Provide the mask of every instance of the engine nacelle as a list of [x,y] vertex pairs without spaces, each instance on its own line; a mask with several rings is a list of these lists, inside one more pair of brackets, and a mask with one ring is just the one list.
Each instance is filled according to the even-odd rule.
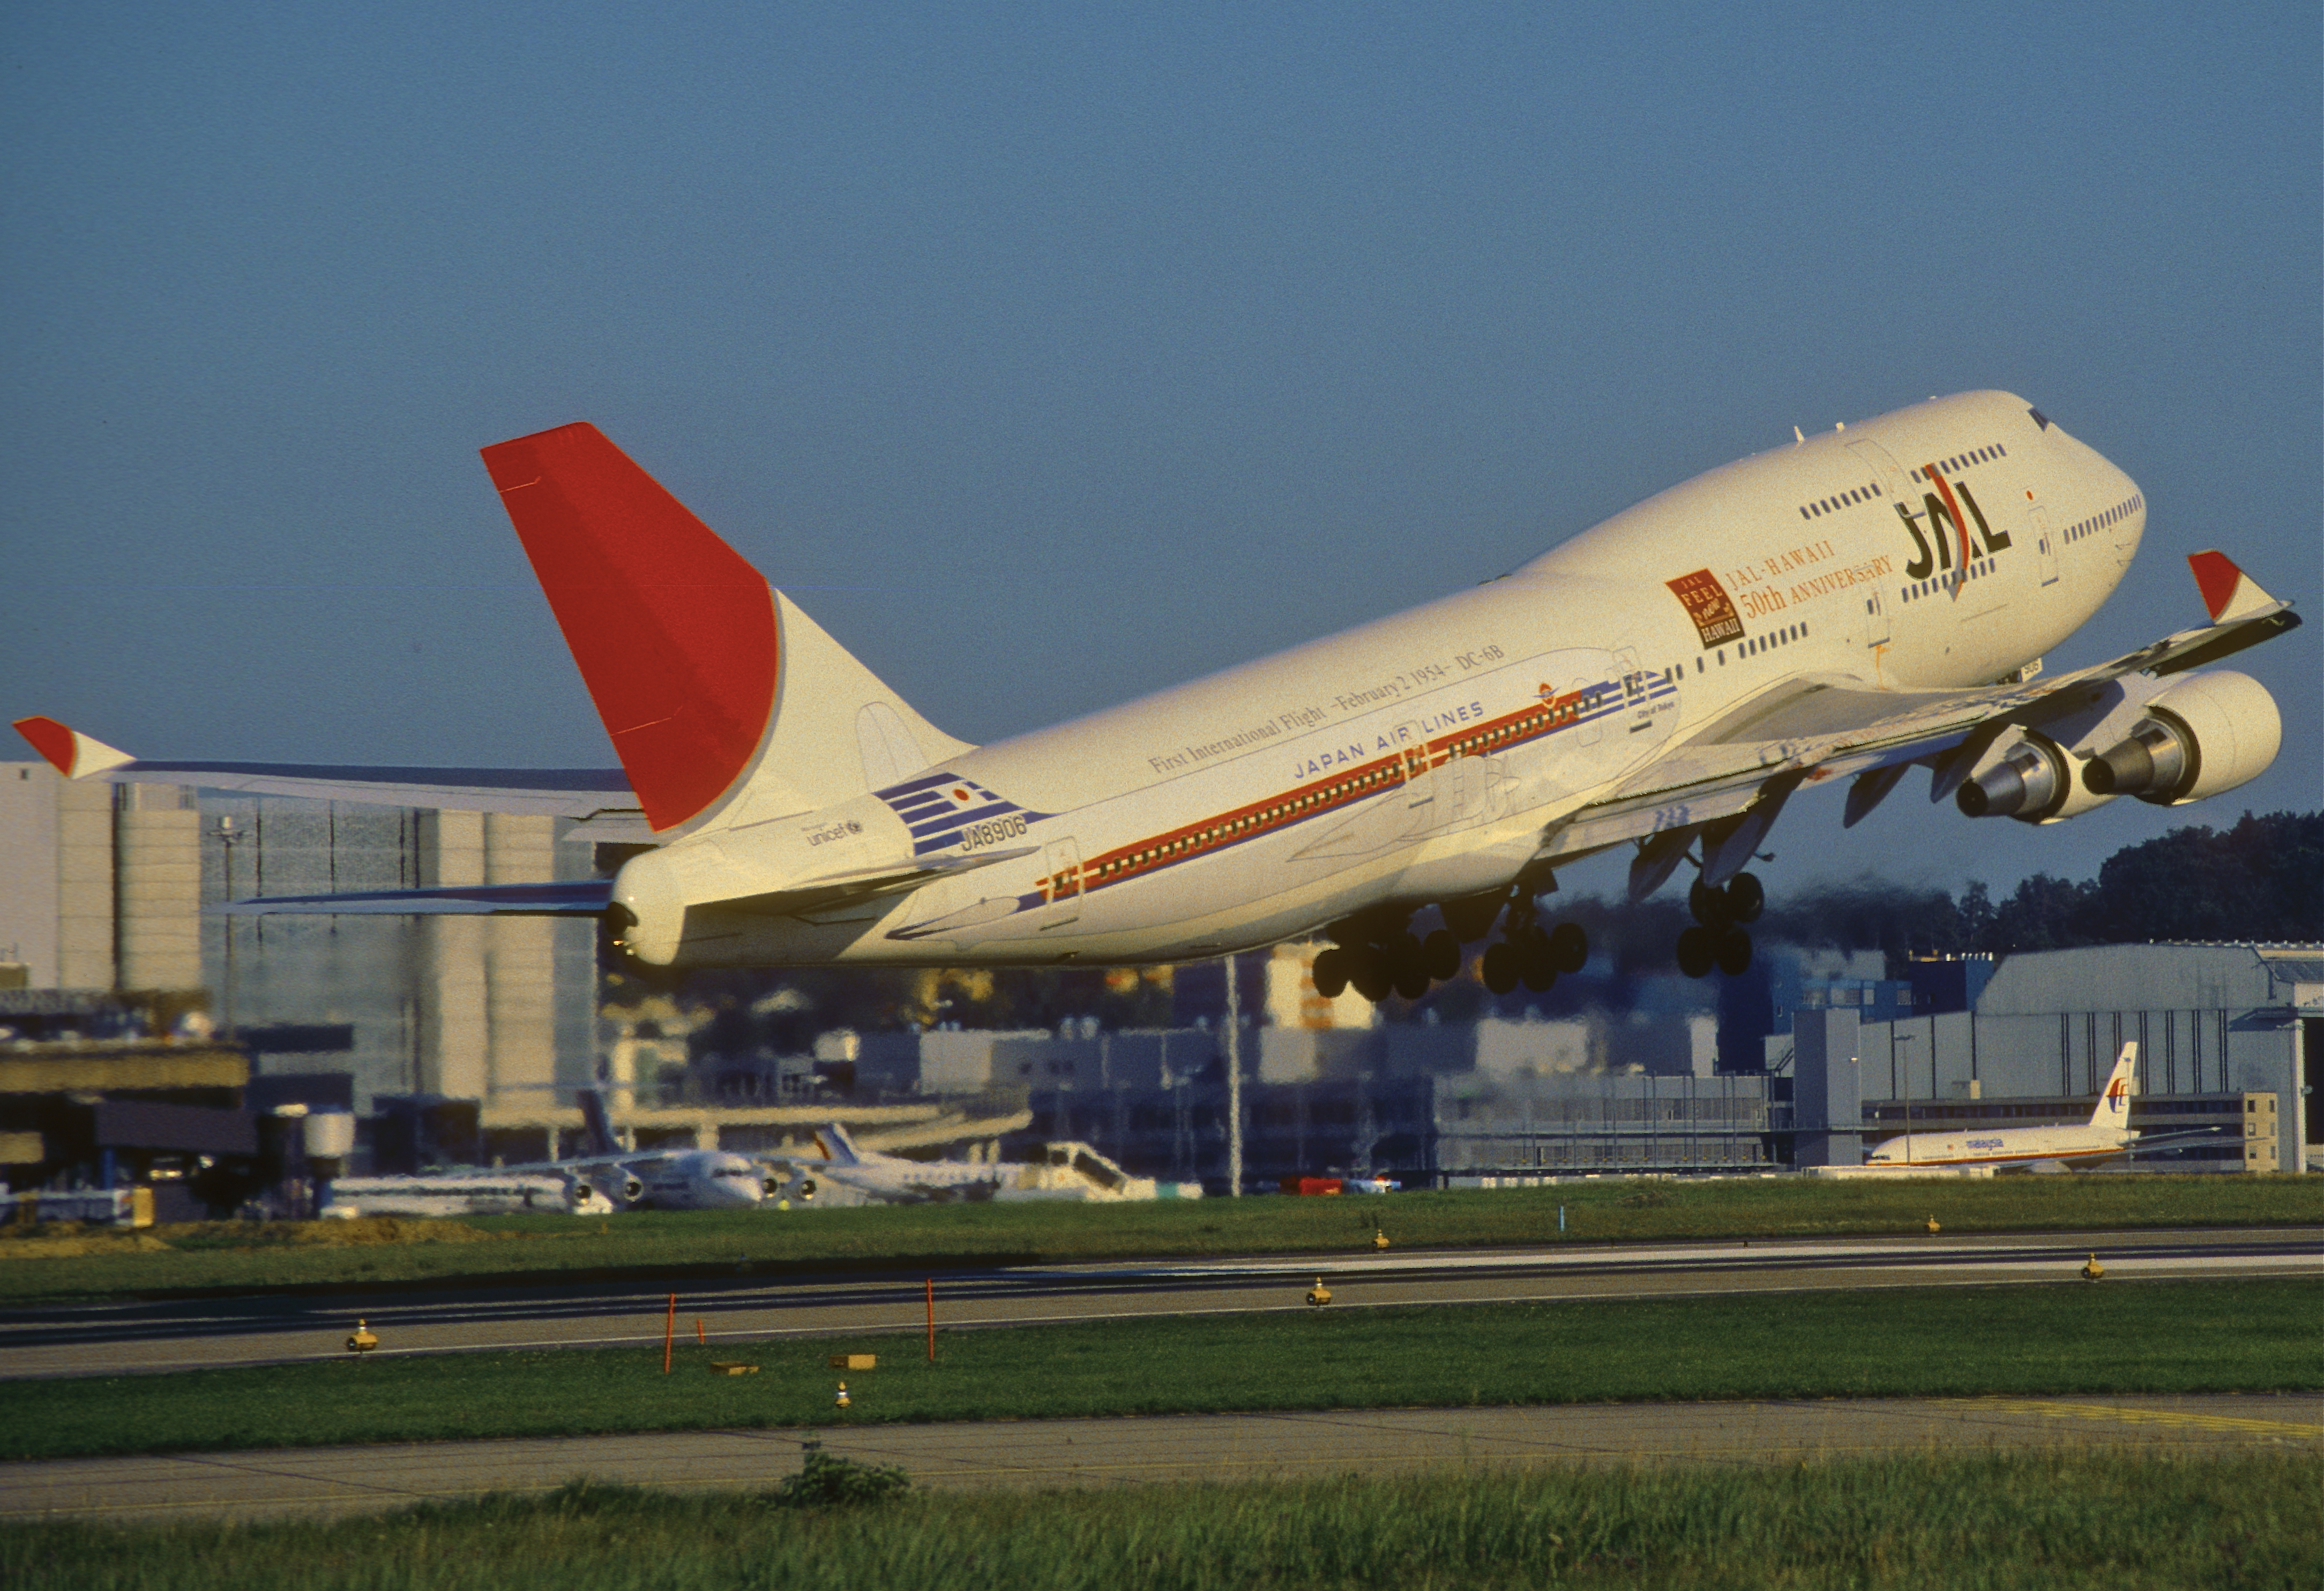
[[652,850],[630,858],[615,877],[610,912],[615,942],[625,952],[651,966],[668,966],[675,960],[684,933],[686,912],[685,895],[666,851]]
[[2080,759],[2048,737],[2027,731],[2003,751],[1998,759],[1960,785],[1954,794],[1958,809],[1970,817],[2009,816],[2029,823],[2040,823],[2074,816],[2102,805],[2113,796],[2085,788],[2085,782],[2075,776]]
[[2082,783],[2090,793],[2103,796],[2131,795],[2153,805],[2172,805],[2200,800],[2241,786],[2269,768],[2281,748],[2281,719],[2271,694],[2257,681],[2239,673],[2222,671],[2195,676],[2152,698],[2126,738],[2089,761],[2082,769]]

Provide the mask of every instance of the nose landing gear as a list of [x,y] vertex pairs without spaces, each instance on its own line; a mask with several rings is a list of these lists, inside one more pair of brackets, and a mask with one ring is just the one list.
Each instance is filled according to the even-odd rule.
[[1714,967],[1729,976],[1738,976],[1749,968],[1753,952],[1750,936],[1742,925],[1757,920],[1765,909],[1765,891],[1755,875],[1738,872],[1724,887],[1711,886],[1698,878],[1690,892],[1689,906],[1697,924],[1680,933],[1675,952],[1679,970],[1690,978],[1704,978]]

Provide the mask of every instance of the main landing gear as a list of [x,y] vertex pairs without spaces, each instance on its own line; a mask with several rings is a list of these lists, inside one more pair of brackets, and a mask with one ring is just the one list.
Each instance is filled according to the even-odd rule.
[[1738,873],[1723,888],[1711,886],[1698,878],[1690,892],[1689,906],[1697,924],[1680,933],[1675,949],[1678,969],[1690,978],[1703,978],[1715,967],[1730,977],[1741,975],[1751,963],[1753,950],[1750,937],[1743,925],[1757,920],[1765,909],[1765,890],[1751,873]]
[[1319,994],[1334,999],[1350,986],[1377,1005],[1392,990],[1408,1000],[1425,997],[1433,982],[1457,977],[1462,961],[1460,942],[1446,929],[1434,930],[1424,939],[1412,933],[1406,924],[1409,915],[1393,923],[1338,924],[1333,933],[1342,942],[1317,955],[1313,974]]
[[[1420,938],[1409,930],[1409,912],[1352,918],[1333,925],[1334,944],[1316,956],[1313,975],[1318,993],[1333,999],[1350,987],[1377,1004],[1392,991],[1409,1000],[1424,997],[1432,984],[1458,977],[1463,962],[1462,943],[1485,938],[1502,914],[1506,893],[1442,903],[1446,926]],[[1589,939],[1579,924],[1569,922],[1546,930],[1537,923],[1530,894],[1520,888],[1508,906],[1503,938],[1485,950],[1480,969],[1483,981],[1496,994],[1510,993],[1521,982],[1536,993],[1548,990],[1561,972],[1578,972],[1588,960]]]

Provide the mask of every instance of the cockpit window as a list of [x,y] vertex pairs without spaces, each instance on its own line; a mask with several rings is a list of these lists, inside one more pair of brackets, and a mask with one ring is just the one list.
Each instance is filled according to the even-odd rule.
[[2040,428],[2046,431],[2052,422],[2038,409],[2029,408],[2028,413]]

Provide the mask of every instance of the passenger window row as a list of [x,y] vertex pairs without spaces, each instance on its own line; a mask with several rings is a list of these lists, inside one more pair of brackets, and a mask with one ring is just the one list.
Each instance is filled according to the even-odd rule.
[[2132,497],[2096,516],[2080,522],[2068,530],[2065,539],[2070,545],[2120,522],[2142,506],[2143,498],[2135,493]]
[[[1937,463],[1933,467],[1942,474],[1954,474],[1973,464],[1992,462],[2006,455],[2006,448],[1998,444],[1976,448]],[[1924,469],[1917,467],[1911,471],[1912,480],[1926,482],[1929,476]]]
[[1985,577],[1994,573],[1994,562],[1989,556],[1973,561],[1957,575],[1950,573],[1910,584],[1901,589],[1900,595],[1904,602],[1909,602],[1950,590],[1969,581]]
[[1877,482],[1859,487],[1852,487],[1829,497],[1799,506],[1799,511],[1803,520],[1811,520],[1846,507],[1872,501],[1884,495]]

